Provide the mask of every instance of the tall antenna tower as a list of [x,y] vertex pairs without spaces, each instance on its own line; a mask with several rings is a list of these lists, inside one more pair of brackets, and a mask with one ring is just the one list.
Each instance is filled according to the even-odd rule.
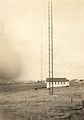
[[43,49],[42,40],[42,24],[41,26],[41,82],[43,79],[43,50],[42,47]]
[[[41,44],[40,49],[41,47],[40,51],[41,49],[40,53],[41,51],[41,57],[40,55],[41,59],[41,67],[40,65],[41,69],[41,78],[40,78],[42,82],[43,78],[43,45],[42,32],[43,32],[42,29],[42,11],[43,11],[42,7],[40,13],[41,17],[41,21],[40,19],[41,25],[41,31],[40,29],[41,35]],[[41,3],[42,3],[42,2],[41,1]]]
[[[53,96],[53,9],[52,0],[48,0],[48,35],[49,49],[49,95],[51,93]],[[50,80],[52,77],[52,85],[50,84]],[[52,88],[52,89],[51,90],[51,88]]]
[[50,0],[48,0],[48,40],[49,46],[48,44],[49,50],[48,48],[49,54],[49,95],[50,93],[50,68],[51,70],[50,62],[51,64],[50,55],[51,51],[50,50]]
[[52,0],[51,1],[51,57],[52,61],[51,66],[52,64],[52,96],[53,94],[53,11]]

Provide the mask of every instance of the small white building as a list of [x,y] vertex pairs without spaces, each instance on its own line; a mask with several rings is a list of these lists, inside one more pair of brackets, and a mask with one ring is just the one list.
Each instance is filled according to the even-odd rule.
[[[58,87],[69,86],[69,80],[68,80],[65,78],[53,78],[53,87]],[[50,87],[52,87],[52,78],[48,79],[50,78],[46,78],[46,87],[49,88],[49,81],[50,83]]]

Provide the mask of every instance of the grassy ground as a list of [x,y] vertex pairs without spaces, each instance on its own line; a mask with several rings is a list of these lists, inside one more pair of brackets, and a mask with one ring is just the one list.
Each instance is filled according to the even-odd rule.
[[69,86],[71,87],[55,88],[54,91],[54,95],[49,95],[49,91],[45,88],[43,89],[33,90],[35,89],[24,90],[17,92],[19,91],[13,91],[13,89],[11,93],[11,90],[6,92],[0,92],[0,120],[84,120],[84,112],[81,108],[82,95],[82,91],[79,86]]

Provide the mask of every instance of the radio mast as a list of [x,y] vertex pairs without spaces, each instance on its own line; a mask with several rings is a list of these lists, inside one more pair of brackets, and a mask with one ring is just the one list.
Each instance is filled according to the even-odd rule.
[[[48,0],[48,35],[49,49],[49,95],[51,93],[53,95],[53,9],[52,0]],[[51,78],[52,80],[52,85],[50,84],[51,82]],[[52,89],[50,89],[51,87]]]

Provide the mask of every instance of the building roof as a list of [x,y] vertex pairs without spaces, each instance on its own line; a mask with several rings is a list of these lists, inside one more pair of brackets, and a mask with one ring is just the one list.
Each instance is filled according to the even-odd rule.
[[[53,82],[67,82],[70,81],[65,78],[53,78]],[[49,82],[49,78],[46,78],[46,82]],[[52,82],[52,78],[50,78],[50,82]]]

